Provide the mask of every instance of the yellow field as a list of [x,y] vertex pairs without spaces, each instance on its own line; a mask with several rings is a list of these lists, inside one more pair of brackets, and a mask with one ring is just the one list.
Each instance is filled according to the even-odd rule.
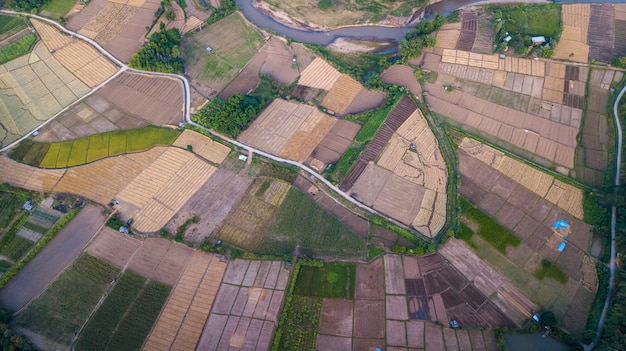
[[455,49],[457,41],[460,34],[461,23],[459,22],[457,23],[448,23],[441,27],[441,29],[437,32],[436,37],[437,41],[436,46],[437,48],[448,49]]
[[[468,65],[472,67],[477,67],[495,70],[499,69],[499,65],[503,63],[500,60],[497,55],[488,55],[469,52],[458,50],[448,49],[444,49],[442,58],[440,62],[446,63],[459,64],[464,65]],[[500,70],[506,70],[505,68]]]
[[197,158],[190,152],[176,148],[168,148],[117,195],[118,199],[136,206],[140,210],[135,214],[134,228],[140,232],[155,232],[162,228],[171,218],[211,176],[216,171],[215,167]]
[[484,162],[533,192],[538,195],[546,199],[579,219],[583,219],[583,190],[562,182],[552,176],[538,170],[533,167],[509,157],[505,155],[501,152],[470,138],[464,138],[459,147],[472,156]]
[[225,262],[220,261],[218,256],[205,253],[199,251],[195,251],[180,279],[177,283],[144,345],[143,350],[191,350],[195,348],[209,314],[227,265]]
[[229,147],[214,141],[210,138],[199,133],[189,130],[185,130],[176,140],[172,145],[186,150],[188,145],[192,145],[192,151],[203,158],[209,161],[217,164],[221,164],[231,151]]
[[138,6],[129,6],[123,1],[117,0],[119,1],[108,1],[106,5],[78,32],[94,40],[95,40],[102,45],[105,45],[113,39],[117,37],[139,10]]
[[589,24],[590,8],[590,4],[579,4],[565,5],[562,5],[562,16],[563,30],[561,38],[555,48],[554,58],[559,59],[575,61],[575,62],[588,63],[589,47],[587,44],[588,28]]
[[326,90],[330,90],[342,74],[328,63],[324,60],[318,57],[303,71],[301,73],[300,79],[298,82],[299,85]]
[[0,157],[0,184],[5,182],[17,187],[40,192],[50,192],[65,173],[65,170],[45,170],[29,166],[10,160],[5,154]]
[[352,101],[363,88],[361,84],[346,74],[342,74],[337,80],[325,97],[321,105],[333,112],[330,114],[336,113],[341,115],[344,114]]

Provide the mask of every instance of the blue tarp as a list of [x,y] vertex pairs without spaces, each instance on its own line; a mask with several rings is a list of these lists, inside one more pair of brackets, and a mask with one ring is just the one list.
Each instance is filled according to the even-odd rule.
[[566,242],[561,242],[558,247],[557,249],[559,252],[563,252],[566,246]]
[[558,230],[559,229],[565,229],[569,228],[569,225],[567,221],[563,220],[559,220],[559,221],[554,222],[554,229]]

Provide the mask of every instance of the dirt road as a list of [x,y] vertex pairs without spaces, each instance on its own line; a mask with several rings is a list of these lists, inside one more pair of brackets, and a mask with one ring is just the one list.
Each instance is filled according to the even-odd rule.
[[92,205],[87,205],[76,216],[73,220],[69,223],[38,253],[36,257],[23,268],[0,292],[0,305],[12,312],[18,311],[32,299],[42,292],[77,256],[105,221],[105,217],[102,213],[102,208]]

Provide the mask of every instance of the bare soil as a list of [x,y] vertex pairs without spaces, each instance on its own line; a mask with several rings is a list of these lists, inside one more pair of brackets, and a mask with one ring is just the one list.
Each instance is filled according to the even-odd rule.
[[194,250],[182,244],[176,243],[163,238],[148,238],[141,246],[129,264],[128,268],[143,276],[163,283],[169,285],[175,285],[190,259],[193,254]]
[[384,278],[382,265],[383,261],[380,257],[367,265],[361,264],[357,265],[355,290],[355,298],[360,299],[384,299]]
[[320,320],[318,330],[318,334],[324,334],[328,335],[350,337],[352,336],[353,316],[353,300],[324,299],[322,305]]
[[121,269],[125,266],[135,251],[138,249],[142,242],[130,236],[119,233],[119,232],[108,227],[103,227],[96,237],[85,250],[85,252],[110,264]]

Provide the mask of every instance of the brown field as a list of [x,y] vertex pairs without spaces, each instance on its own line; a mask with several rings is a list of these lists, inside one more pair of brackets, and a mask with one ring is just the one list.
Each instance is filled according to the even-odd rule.
[[128,268],[149,279],[158,281],[171,286],[175,285],[190,259],[194,253],[193,249],[181,244],[162,238],[149,238],[142,242],[137,252],[132,255]]
[[[384,71],[380,76],[383,81],[387,83],[394,84],[402,86],[407,87],[411,93],[419,97],[421,97],[422,92],[421,87],[414,73],[414,69],[409,66],[395,64],[397,65],[393,65]],[[447,23],[444,27],[448,25]]]
[[368,264],[361,264],[357,265],[355,289],[355,299],[384,299],[384,277],[383,273],[382,260],[378,259]]
[[327,108],[332,115],[336,114],[340,116],[344,115],[351,102],[359,93],[363,88],[361,84],[346,74],[342,74],[337,80],[323,100],[321,106]]
[[585,63],[588,61],[589,53],[589,45],[587,45],[587,34],[589,23],[590,5],[586,4],[562,5],[562,14],[563,32],[555,50],[554,58],[568,60]]
[[323,299],[320,320],[318,330],[318,338],[320,334],[336,336],[351,337],[353,333],[352,327],[353,325],[353,300],[331,299]]
[[192,145],[192,151],[203,158],[209,161],[217,164],[221,164],[231,151],[229,147],[214,141],[210,138],[199,133],[189,130],[185,130],[176,140],[172,145],[180,148],[187,149],[188,145]]
[[112,200],[121,190],[129,184],[147,167],[157,158],[161,156],[167,148],[161,147],[156,147],[147,151],[139,153],[118,156],[97,161],[89,164],[68,169],[60,181],[53,188],[54,192],[65,192],[77,194],[102,204],[106,204]]
[[112,102],[125,111],[151,122],[154,125],[177,124],[184,119],[183,112],[183,92],[182,83],[178,80],[165,77],[157,77],[146,75],[125,72],[121,75],[103,87],[97,94]]
[[249,350],[268,350],[270,345],[284,296],[290,273],[281,262],[274,261],[249,261],[235,260],[230,263],[216,298],[215,304],[207,321],[198,344],[198,349],[211,350],[234,348]]
[[471,51],[476,53],[489,54],[493,53],[494,32],[493,25],[493,18],[491,15],[481,14],[477,19],[476,37]]
[[124,268],[135,252],[141,246],[142,242],[130,236],[122,234],[115,230],[105,226],[101,230],[85,250],[85,252],[110,264],[121,269]]
[[456,23],[448,23],[441,27],[441,29],[437,32],[436,36],[437,42],[436,47],[443,49],[453,49],[455,48],[460,34],[461,24],[460,22]]
[[384,102],[385,97],[385,93],[380,91],[370,90],[363,88],[359,92],[350,103],[344,112],[346,114],[355,114],[374,109],[379,106]]
[[[261,242],[273,218],[285,197],[290,187],[288,183],[274,179],[261,177],[256,179],[250,186],[247,191],[239,201],[236,207],[231,211],[223,222],[221,227],[217,233],[217,238],[235,246],[251,251],[255,250]],[[266,190],[261,190],[265,183],[267,187]]]
[[5,182],[17,187],[34,191],[43,192],[50,192],[64,175],[66,171],[64,170],[46,170],[33,167],[18,163],[10,159],[5,154],[0,157],[0,182],[4,183]]
[[226,269],[227,263],[221,261],[219,257],[199,251],[194,251],[180,279],[174,288],[169,298],[142,349],[151,350],[194,349],[197,344],[219,287],[220,282]]
[[133,54],[141,48],[141,41],[146,33],[146,26],[150,25],[154,18],[154,14],[159,6],[159,1],[155,0],[110,1],[104,0],[93,0],[78,13],[71,16],[66,26],[70,29],[93,39],[102,45],[112,54],[123,62],[128,62]]
[[85,84],[92,88],[98,85],[110,77],[117,72],[119,68],[109,61],[90,45],[78,39],[73,39],[59,32],[52,26],[36,20],[32,20],[33,25],[40,34],[44,43],[49,50],[55,50],[52,54],[61,64]]
[[333,126],[328,133],[320,142],[311,154],[311,157],[320,161],[325,164],[335,164],[352,143],[354,138],[360,130],[361,126],[353,122],[342,120],[338,120]]
[[[296,54],[294,48],[293,49],[294,44],[289,45],[281,38],[274,35],[256,55],[264,55],[264,60],[259,72],[263,74],[269,75],[282,84],[289,85],[296,79],[303,68],[301,66],[300,59]],[[295,56],[296,58],[296,64],[291,60]]]
[[317,58],[302,71],[298,83],[299,85],[326,90],[330,90],[341,76],[342,74],[324,60],[320,58]]
[[242,142],[273,154],[300,162],[305,161],[318,144],[335,124],[336,120],[312,107],[307,105],[295,103],[280,99],[275,99],[259,116],[255,121],[239,138]]

